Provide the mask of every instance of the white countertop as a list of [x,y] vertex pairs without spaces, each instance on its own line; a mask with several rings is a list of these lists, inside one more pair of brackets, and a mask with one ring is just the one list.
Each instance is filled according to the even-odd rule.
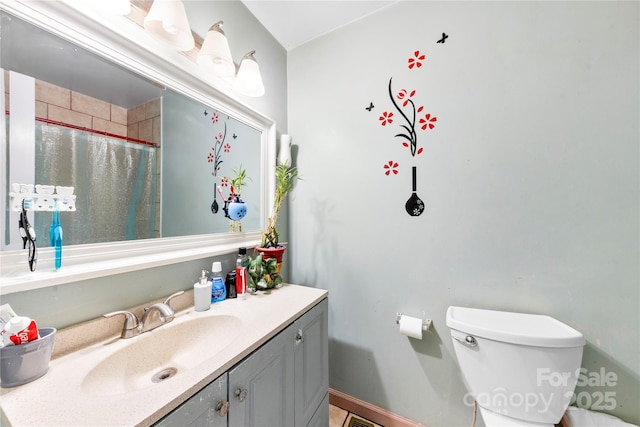
[[[233,299],[213,304],[210,310],[196,313],[193,308],[177,313],[174,321],[170,324],[127,340],[113,337],[58,358],[51,361],[46,375],[30,383],[12,388],[2,388],[0,392],[0,406],[3,412],[3,420],[13,426],[147,426],[156,422],[198,391],[232,367],[291,323],[297,318],[327,296],[327,291],[303,286],[287,285],[268,294],[260,293],[247,296],[245,300]],[[228,345],[220,351],[216,350],[216,356],[199,364],[196,369],[188,369],[167,380],[143,389],[117,395],[103,396],[87,393],[82,384],[89,373],[100,361],[138,339],[153,334],[163,328],[202,317],[230,314],[240,319],[239,323],[228,328],[228,333],[234,335]],[[212,342],[212,349],[217,344]]]

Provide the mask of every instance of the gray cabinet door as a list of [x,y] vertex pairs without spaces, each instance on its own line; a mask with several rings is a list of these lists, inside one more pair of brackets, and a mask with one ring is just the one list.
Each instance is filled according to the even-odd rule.
[[216,411],[218,404],[223,405],[227,402],[227,374],[225,373],[200,391],[157,423],[155,426],[162,427],[227,427],[227,415],[225,410]]
[[295,328],[291,325],[244,360],[229,372],[229,427],[257,427],[272,426],[287,427],[294,426],[294,352]]
[[295,414],[296,426],[302,427],[307,426],[328,393],[328,300],[324,299],[301,317],[293,324],[296,332],[295,350]]
[[329,426],[329,396],[327,391],[324,398],[309,422],[306,427],[325,427]]

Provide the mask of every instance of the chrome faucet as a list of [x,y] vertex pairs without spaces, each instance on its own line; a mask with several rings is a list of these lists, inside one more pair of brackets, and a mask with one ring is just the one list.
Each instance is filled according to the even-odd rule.
[[[169,304],[171,299],[184,293],[184,291],[179,291],[167,297],[163,303],[156,303],[149,306],[144,309],[144,314],[139,322],[137,318],[133,313],[124,310],[111,312],[102,316],[107,318],[121,314],[125,316],[125,319],[121,335],[122,339],[130,338],[151,330],[170,322],[174,319],[175,313]],[[152,316],[152,313],[158,311],[158,316]],[[153,319],[158,319],[155,323]]]

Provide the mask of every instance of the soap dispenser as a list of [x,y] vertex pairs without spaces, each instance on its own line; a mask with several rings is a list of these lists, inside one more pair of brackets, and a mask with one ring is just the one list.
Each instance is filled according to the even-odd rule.
[[202,270],[201,276],[198,282],[194,284],[194,307],[195,311],[206,311],[210,309],[211,303],[212,282],[207,279],[207,270]]

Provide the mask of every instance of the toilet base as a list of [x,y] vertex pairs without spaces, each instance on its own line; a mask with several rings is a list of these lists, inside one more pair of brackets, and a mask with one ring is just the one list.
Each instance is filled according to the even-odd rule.
[[529,421],[512,418],[489,410],[478,406],[478,409],[486,427],[554,427],[554,424],[542,423],[537,423]]

